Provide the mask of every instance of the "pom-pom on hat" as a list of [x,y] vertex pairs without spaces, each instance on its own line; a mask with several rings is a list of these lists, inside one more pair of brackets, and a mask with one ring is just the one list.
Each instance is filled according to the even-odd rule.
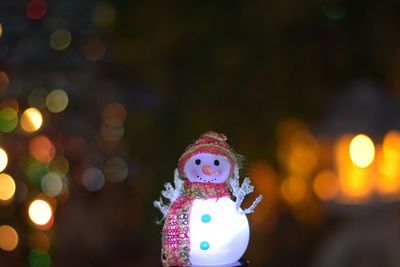
[[226,157],[230,160],[231,164],[231,171],[230,175],[234,174],[233,173],[234,167],[237,163],[237,157],[227,142],[226,143],[227,138],[224,134],[211,131],[209,131],[202,135],[201,135],[199,139],[192,144],[187,147],[185,151],[179,159],[178,162],[178,169],[181,176],[185,177],[184,171],[184,167],[187,160],[191,157],[197,154],[202,153],[208,153],[217,155],[221,155]]

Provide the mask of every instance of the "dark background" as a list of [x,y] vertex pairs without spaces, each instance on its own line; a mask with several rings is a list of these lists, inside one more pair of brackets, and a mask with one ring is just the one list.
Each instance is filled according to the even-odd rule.
[[[4,28],[0,40],[0,69],[8,74],[10,81],[2,96],[16,98],[21,108],[29,107],[27,99],[32,90],[39,87],[50,90],[61,87],[69,94],[69,106],[60,114],[45,114],[46,122],[41,131],[57,142],[57,148],[70,162],[68,201],[57,206],[54,226],[47,233],[51,243],[48,253],[54,266],[96,267],[107,266],[159,266],[161,226],[155,223],[162,216],[151,204],[157,199],[164,183],[172,180],[177,160],[186,147],[205,131],[212,130],[225,133],[233,147],[247,159],[242,174],[254,177],[255,189],[266,197],[254,215],[249,215],[252,234],[246,257],[256,266],[400,266],[396,255],[399,243],[399,209],[395,203],[381,205],[372,201],[356,208],[321,202],[313,195],[311,208],[298,210],[283,200],[277,187],[286,175],[277,153],[281,137],[279,127],[287,121],[295,120],[315,136],[315,140],[333,142],[338,135],[345,132],[365,132],[380,141],[387,130],[400,128],[398,120],[400,95],[400,21],[399,17],[400,3],[393,1],[87,1],[78,0],[47,1],[46,13],[38,19],[31,19],[27,14],[28,1],[4,1],[0,1],[0,22]],[[22,154],[10,152],[11,164],[8,171],[29,188],[27,198],[0,208],[0,224],[14,225],[21,239],[18,247],[12,252],[0,251],[0,266],[16,266],[47,267],[46,263],[28,264],[31,247],[27,239],[34,227],[27,222],[26,205],[41,190],[28,182],[19,169]],[[116,156],[123,158],[129,165],[129,175],[122,183],[107,183],[99,192],[88,192],[79,181],[86,166],[102,167],[107,159]],[[123,137],[115,142],[104,141],[99,134],[104,106],[111,102],[120,102],[127,110]],[[69,29],[72,39],[67,48],[57,52],[49,46],[49,36],[58,28]],[[25,145],[32,136],[16,131],[1,135],[2,146],[12,152],[17,141]],[[67,148],[70,137],[79,137],[82,154],[76,157]],[[98,57],[96,52],[105,48],[105,52]]]

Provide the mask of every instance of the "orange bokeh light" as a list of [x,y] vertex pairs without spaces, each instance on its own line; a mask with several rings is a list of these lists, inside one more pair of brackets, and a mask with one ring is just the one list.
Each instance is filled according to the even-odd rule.
[[32,156],[37,160],[42,163],[49,163],[54,158],[56,151],[54,146],[50,140],[45,136],[38,136],[34,138],[33,138],[30,143],[29,145],[29,149]]

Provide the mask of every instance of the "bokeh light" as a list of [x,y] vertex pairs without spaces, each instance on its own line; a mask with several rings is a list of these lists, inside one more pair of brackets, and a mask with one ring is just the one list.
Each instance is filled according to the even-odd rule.
[[52,49],[59,51],[66,49],[70,44],[71,42],[71,33],[69,30],[62,28],[54,31],[51,35],[49,40],[49,44]]
[[103,187],[105,182],[105,178],[103,173],[100,169],[92,167],[89,167],[91,168],[86,169],[82,175],[82,183],[85,188],[89,191],[98,191]]
[[20,120],[21,127],[25,132],[30,133],[34,132],[38,130],[39,130],[42,125],[43,121],[43,118],[41,112],[37,109],[32,107],[27,109],[23,112],[23,113]]
[[3,148],[0,147],[0,172],[2,172],[6,167],[8,163],[8,156],[6,152]]
[[116,17],[116,13],[115,9],[111,6],[106,4],[100,4],[94,9],[93,16],[93,20],[95,24],[99,26],[104,28],[109,26],[114,22]]
[[369,166],[370,166],[374,159],[375,155],[375,149],[374,144],[371,139],[367,136],[362,134],[359,134],[353,138],[350,144],[350,156],[353,163],[357,166],[361,168],[365,168]]
[[389,195],[393,194],[400,193],[400,136],[400,132],[392,130],[388,132],[385,136],[383,142],[382,148],[378,156],[378,169],[381,174],[377,180],[377,184],[376,184],[378,192],[385,195]]
[[110,127],[104,124],[103,124],[100,129],[101,137],[105,140],[110,142],[114,142],[118,141],[123,137],[125,130],[123,126],[117,127]]
[[0,227],[0,248],[6,251],[12,251],[17,247],[19,240],[18,234],[16,230],[12,227],[8,225],[3,225],[1,226]]
[[22,158],[21,163],[21,167],[23,172],[27,177],[31,183],[39,187],[41,186],[41,180],[43,176],[47,173],[47,164],[42,163],[38,161],[32,156],[29,153]]
[[3,26],[0,22],[0,39],[2,37],[3,31]]
[[0,103],[0,109],[6,108],[10,108],[14,110],[17,114],[19,111],[19,105],[18,101],[15,98],[9,97],[5,98],[3,98],[3,99]]
[[305,197],[307,192],[307,185],[304,179],[300,177],[292,176],[287,178],[282,182],[281,187],[281,192],[284,199],[284,200],[290,204],[297,204],[301,202]]
[[334,172],[328,170],[324,170],[320,172],[319,172],[315,178],[314,179],[313,184],[313,188],[314,192],[319,199],[326,201],[334,199],[337,195],[339,190],[338,179]]
[[50,267],[51,265],[51,258],[49,254],[45,251],[40,249],[33,249],[29,254],[29,267]]
[[51,172],[55,173],[59,176],[62,177],[66,176],[69,170],[69,163],[67,159],[64,156],[60,155],[56,155],[56,156],[51,162],[48,168],[49,172]]
[[39,199],[37,199],[32,202],[29,207],[28,212],[30,220],[34,223],[41,226],[44,225],[48,224],[52,218],[53,214],[52,208],[51,207],[46,201]]
[[98,39],[94,39],[89,41],[84,45],[83,50],[83,54],[85,58],[91,61],[96,61],[100,60],[105,54],[106,52],[106,47],[103,41],[102,41]]
[[56,152],[55,148],[53,144],[49,139],[48,137],[44,136],[35,136],[31,141],[29,145],[29,150],[31,155],[38,161],[42,163],[49,163],[55,156]]
[[47,91],[43,88],[39,88],[32,90],[28,98],[28,102],[31,107],[35,107],[39,109],[42,109],[46,107],[46,105]]
[[126,162],[122,159],[120,158],[112,158],[107,161],[103,169],[106,177],[108,181],[115,183],[121,182],[127,177],[128,173],[128,166]]
[[36,232],[31,233],[28,238],[28,244],[31,249],[40,249],[46,251],[48,251],[50,247],[50,241],[48,236],[44,233],[40,231],[34,231]]
[[41,188],[42,190],[47,196],[54,197],[58,196],[61,192],[63,187],[62,179],[58,174],[54,173],[47,173],[42,179],[41,184]]
[[0,110],[0,131],[6,133],[13,131],[17,126],[18,124],[18,115],[16,110],[10,107],[5,107]]
[[103,118],[104,124],[105,124],[110,127],[120,127],[126,120],[127,116],[127,112],[125,108],[122,104],[117,102],[113,102],[106,105],[103,111]]
[[36,20],[37,20],[41,18],[46,14],[47,10],[47,4],[45,0],[33,0],[29,2],[26,8],[26,15],[29,19]]
[[0,71],[0,93],[2,93],[8,88],[9,84],[9,79],[8,75],[4,71]]
[[[374,189],[376,174],[370,171],[370,168],[362,168],[356,165],[351,157],[349,150],[351,143],[355,140],[353,136],[345,135],[338,139],[336,146],[335,157],[337,168],[341,197],[338,201],[344,201],[350,203],[362,203],[371,196]],[[359,152],[354,152],[353,157],[357,156]],[[360,166],[365,166],[365,161],[361,161],[362,165]],[[353,149],[357,148],[358,145],[354,145]],[[360,149],[360,151],[364,149],[363,145]],[[363,138],[359,140],[368,140],[366,139]],[[366,141],[368,145],[370,141]],[[360,157],[364,157],[362,154]]]
[[16,186],[15,182],[11,176],[7,174],[3,173],[1,173],[0,176],[0,200],[5,201],[9,201],[14,195],[16,190]]
[[337,5],[338,6],[332,5],[324,5],[323,7],[322,5],[322,10],[326,17],[327,17],[333,20],[338,20],[342,19],[345,15],[346,14],[346,10],[344,7]]
[[69,99],[67,94],[64,90],[60,89],[56,89],[56,90],[51,91],[48,95],[46,99],[46,105],[49,111],[56,113],[63,112],[61,111],[65,110],[68,105]]

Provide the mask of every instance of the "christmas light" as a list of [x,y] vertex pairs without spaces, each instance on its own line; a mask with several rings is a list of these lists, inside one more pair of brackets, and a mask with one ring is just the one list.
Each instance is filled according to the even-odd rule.
[[51,35],[49,41],[50,47],[55,50],[60,51],[65,49],[70,45],[71,41],[71,33],[69,30],[65,29],[56,29]]
[[106,177],[110,182],[116,183],[121,182],[127,177],[128,173],[128,166],[124,160],[119,158],[112,158],[107,161],[103,169]]
[[2,148],[0,146],[0,172],[2,172],[6,167],[8,163],[8,157],[6,151]]
[[0,248],[6,251],[12,251],[17,247],[19,240],[18,234],[14,228],[8,225],[4,225],[0,226]]
[[46,105],[49,111],[53,113],[58,113],[64,111],[68,105],[69,99],[67,94],[64,90],[60,89],[56,89],[49,93],[46,99]]
[[52,218],[53,214],[52,208],[50,206],[46,201],[42,200],[34,200],[30,205],[28,211],[29,217],[33,223],[38,224],[36,225],[42,226],[48,224]]
[[374,161],[375,153],[375,149],[374,145],[372,141],[368,136],[360,134],[360,135],[355,136],[352,140],[350,144],[350,155],[351,159],[355,165],[361,168],[365,168],[372,164],[373,159]]
[[16,185],[13,179],[10,175],[3,173],[1,173],[0,176],[0,200],[3,201],[7,201],[11,199],[14,196],[16,188]]
[[61,192],[63,187],[63,184],[61,178],[55,173],[47,173],[42,179],[41,184],[41,188],[42,190],[47,196],[54,197],[58,196]]
[[38,130],[39,130],[42,125],[43,121],[42,115],[38,109],[34,108],[27,108],[23,113],[20,121],[21,127],[25,132],[30,133],[34,132]]
[[55,156],[56,151],[54,146],[48,137],[44,136],[37,136],[33,138],[29,144],[29,150],[31,154],[35,159],[41,163],[48,163],[52,161]]
[[18,124],[18,115],[16,110],[10,107],[6,107],[0,110],[0,131],[7,133],[11,132],[15,129]]
[[92,167],[85,170],[82,176],[82,183],[85,188],[90,191],[95,192],[93,191],[98,191],[104,186],[105,180],[104,175],[101,170],[93,167]]

